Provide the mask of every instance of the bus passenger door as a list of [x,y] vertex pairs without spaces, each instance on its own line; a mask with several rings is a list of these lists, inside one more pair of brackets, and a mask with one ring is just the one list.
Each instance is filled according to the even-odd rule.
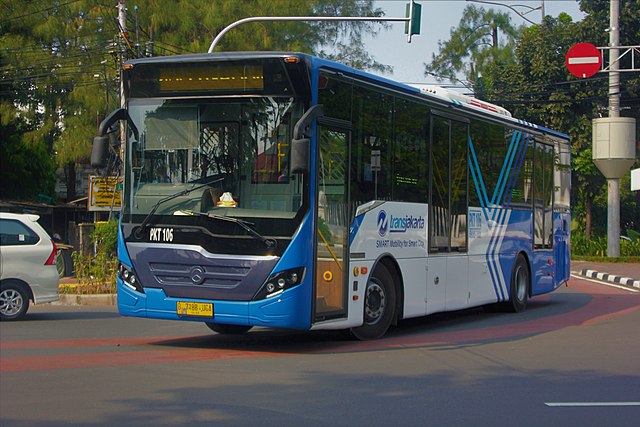
[[314,322],[337,318],[346,317],[347,290],[346,286],[348,262],[349,229],[348,216],[348,152],[350,132],[340,129],[318,126],[319,155],[317,159],[318,169],[317,177],[318,181],[316,199],[317,211],[315,252],[316,256],[314,298]]

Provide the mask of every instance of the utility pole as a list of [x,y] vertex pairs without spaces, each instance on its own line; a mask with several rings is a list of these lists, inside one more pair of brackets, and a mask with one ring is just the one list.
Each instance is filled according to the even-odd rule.
[[[127,47],[126,32],[127,28],[126,24],[127,18],[126,0],[118,0],[118,20],[120,32],[120,87],[120,107],[125,109],[124,84],[122,77],[122,66],[127,57],[126,53],[127,51]],[[126,128],[121,123],[120,128],[120,149],[119,153],[121,161],[124,158],[124,153],[126,137]]]
[[[610,44],[609,61],[610,65],[609,82],[609,118],[616,118],[620,117],[620,79],[618,55],[619,55],[619,0],[610,0]],[[616,257],[620,256],[620,177],[607,179],[608,194],[607,213],[607,255],[610,257]]]
[[610,0],[610,6],[609,81],[609,96],[608,117],[593,119],[593,161],[606,178],[608,191],[607,214],[607,256],[612,257],[620,257],[620,178],[628,172],[635,159],[635,119],[620,116],[620,83],[619,28],[619,0]]

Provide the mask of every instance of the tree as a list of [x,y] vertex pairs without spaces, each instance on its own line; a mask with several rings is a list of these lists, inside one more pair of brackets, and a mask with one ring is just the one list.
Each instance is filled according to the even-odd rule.
[[460,73],[470,82],[473,90],[477,97],[483,97],[484,86],[480,84],[479,77],[485,75],[484,69],[490,65],[505,66],[514,62],[513,48],[523,27],[515,27],[511,22],[510,14],[485,9],[471,4],[465,7],[461,21],[456,28],[451,30],[450,39],[444,42],[438,41],[439,54],[432,54],[432,61],[425,64],[425,75],[434,75],[439,81],[447,79],[455,81]]
[[[373,7],[373,0],[312,0],[308,1],[290,0],[260,0],[249,2],[226,0],[214,2],[199,0],[168,3],[161,0],[149,0],[146,7],[140,7],[140,21],[148,23],[142,33],[147,36],[155,35],[154,49],[160,49],[161,53],[206,52],[211,42],[224,27],[240,19],[255,16],[383,16],[383,10]],[[317,54],[362,69],[389,71],[390,67],[380,64],[363,48],[362,34],[377,34],[380,28],[387,28],[384,24],[368,22],[322,22],[258,22],[245,24],[234,29],[225,35],[218,45],[217,51],[266,50],[298,51]]]
[[[217,33],[230,23],[243,17],[277,15],[335,15],[380,16],[383,11],[373,8],[373,0],[311,0],[258,0],[247,2],[232,0],[181,0],[177,1],[143,0],[137,2],[138,10],[129,9],[126,34],[119,28],[113,0],[78,0],[49,2],[13,2],[0,22],[0,108],[3,113],[2,150],[15,156],[31,151],[19,149],[28,146],[56,161],[39,164],[48,171],[30,177],[51,180],[55,164],[65,172],[68,200],[75,198],[75,171],[78,163],[85,163],[90,154],[92,137],[101,118],[117,105],[119,62],[123,59],[145,56],[187,53],[204,53]],[[362,47],[362,35],[366,32],[377,32],[379,23],[251,23],[230,32],[221,43],[222,50],[289,50],[324,54],[365,69],[389,70],[377,62]],[[24,166],[30,160],[3,163],[3,176],[26,177]],[[49,195],[53,195],[53,184],[43,182],[35,186]],[[34,197],[25,186],[23,197]]]
[[[44,4],[36,2],[14,3],[14,9],[0,24],[1,31],[0,44],[4,58],[2,70],[2,101],[5,111],[11,111],[8,119],[14,132],[22,129],[20,140],[23,145],[45,144],[47,154],[57,162],[49,162],[48,167],[55,169],[56,164],[68,171],[74,171],[76,163],[87,157],[90,147],[90,138],[80,139],[81,134],[89,135],[95,127],[96,117],[105,113],[106,108],[103,93],[99,88],[101,81],[94,79],[94,74],[103,72],[102,61],[109,56],[102,15],[105,10],[101,4],[94,0],[73,2]],[[70,173],[67,181],[68,199],[75,197],[75,173]],[[16,174],[25,173],[16,165],[10,165]],[[78,95],[84,90],[88,93],[83,98]],[[53,185],[47,195],[53,196]],[[38,175],[30,175],[30,179],[37,179]],[[51,172],[44,175],[50,177],[55,175]]]
[[41,140],[33,140],[29,141],[23,136],[27,133],[24,121],[10,121],[6,119],[14,114],[9,108],[7,104],[1,104],[0,113],[0,168],[0,198],[11,199],[23,199],[36,198],[40,195],[48,197],[53,194],[55,183],[54,162]]

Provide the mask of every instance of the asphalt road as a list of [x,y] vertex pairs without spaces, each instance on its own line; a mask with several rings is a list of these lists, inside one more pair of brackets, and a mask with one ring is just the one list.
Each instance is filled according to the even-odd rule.
[[24,321],[0,323],[0,426],[121,425],[338,426],[637,426],[640,418],[640,294],[572,278],[570,284],[549,295],[532,299],[526,312],[519,314],[489,313],[479,309],[403,322],[383,339],[370,342],[354,342],[335,332],[305,333],[256,329],[241,337],[218,336],[199,323],[121,318],[112,307],[35,305]]

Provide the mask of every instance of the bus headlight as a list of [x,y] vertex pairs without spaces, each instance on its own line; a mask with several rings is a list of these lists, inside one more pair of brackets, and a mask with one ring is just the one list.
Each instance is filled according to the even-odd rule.
[[302,282],[304,275],[305,268],[297,268],[279,272],[272,275],[264,282],[260,289],[252,299],[257,300],[273,297],[280,294],[286,290],[298,285]]
[[125,285],[131,289],[141,293],[145,293],[137,278],[134,272],[128,267],[121,263],[118,263],[117,270],[117,276],[122,280]]

